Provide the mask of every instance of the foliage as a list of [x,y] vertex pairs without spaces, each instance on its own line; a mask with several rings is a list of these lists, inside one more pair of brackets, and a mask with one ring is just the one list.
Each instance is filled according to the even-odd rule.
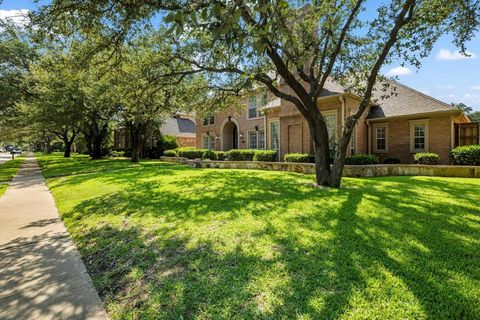
[[169,157],[176,157],[177,155],[177,151],[175,150],[165,150],[163,154],[164,156]]
[[451,105],[456,108],[462,110],[472,122],[480,122],[480,111],[473,111],[473,108],[463,103],[452,103]]
[[350,156],[345,159],[345,164],[350,165],[367,165],[378,164],[379,160],[377,156],[368,154],[357,154],[359,155],[354,155]]
[[189,147],[185,147],[183,148],[178,148],[177,151],[177,156],[189,159],[200,159],[204,156],[203,155],[207,149],[198,149]]
[[39,160],[60,214],[84,260],[105,307],[112,319],[197,319],[358,319],[476,319],[480,313],[478,219],[480,212],[478,201],[480,179],[424,177],[345,178],[342,189],[313,189],[314,176],[293,173],[253,170],[198,169],[156,161],[147,161],[134,164],[119,159],[92,161],[85,157],[68,159],[41,156]]
[[213,151],[208,149],[207,151],[206,149],[202,156],[202,159],[205,160],[217,160],[217,154]]
[[454,164],[461,165],[471,165],[480,166],[480,145],[470,145],[468,146],[461,146],[454,148],[451,152],[451,157]]
[[226,152],[225,153],[225,158],[228,158],[229,161],[253,161],[254,156],[256,151],[256,149],[233,149]]
[[253,159],[253,161],[261,161],[272,162],[276,161],[277,153],[277,151],[275,150],[256,150]]
[[214,151],[217,157],[217,160],[221,161],[225,160],[225,152],[223,151]]
[[394,157],[389,157],[385,159],[383,163],[386,164],[400,164],[401,162],[402,161],[398,158]]
[[416,153],[414,156],[414,160],[419,164],[430,165],[434,165],[438,164],[440,158],[438,154],[434,153],[424,152],[422,153]]
[[112,151],[111,154],[111,156],[115,158],[118,157],[123,157],[125,156],[125,152],[123,151]]
[[176,137],[172,135],[170,135],[164,134],[166,135],[161,135],[157,143],[157,146],[161,154],[165,155],[165,151],[168,150],[173,150],[179,147],[178,146],[178,145]]
[[315,161],[315,156],[311,154],[303,153],[288,153],[290,154],[285,154],[284,159],[285,162],[289,162],[308,163],[314,163]]

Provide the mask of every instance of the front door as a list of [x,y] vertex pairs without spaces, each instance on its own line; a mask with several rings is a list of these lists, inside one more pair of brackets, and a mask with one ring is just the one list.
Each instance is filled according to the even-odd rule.
[[232,148],[234,149],[238,149],[238,130],[236,124],[234,128],[233,127],[232,138]]

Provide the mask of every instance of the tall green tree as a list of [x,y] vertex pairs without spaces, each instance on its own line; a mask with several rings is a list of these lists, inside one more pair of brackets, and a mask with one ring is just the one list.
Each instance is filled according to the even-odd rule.
[[[340,187],[347,148],[355,125],[373,101],[373,93],[376,88],[384,87],[384,97],[391,93],[380,73],[382,66],[397,61],[420,67],[421,58],[429,54],[433,45],[442,34],[450,32],[454,35],[454,43],[464,52],[467,41],[472,39],[479,26],[480,2],[473,0],[394,0],[370,3],[369,10],[376,4],[376,16],[368,20],[360,13],[366,9],[366,0],[288,1],[284,0],[204,1],[148,1],[132,2],[127,5],[118,1],[93,1],[56,0],[39,11],[38,20],[46,26],[54,26],[63,32],[67,26],[102,35],[102,46],[114,46],[122,39],[127,39],[154,16],[160,14],[165,15],[164,23],[171,26],[172,38],[177,40],[175,58],[190,65],[184,72],[189,75],[192,71],[205,75],[211,86],[231,92],[238,92],[251,87],[254,81],[264,86],[275,95],[292,103],[307,121],[315,150],[316,180],[319,185]],[[359,97],[359,109],[347,118],[335,150],[333,162],[330,157],[328,130],[324,119],[317,107],[317,100],[329,80],[335,80]]]
[[28,116],[31,122],[35,123],[42,127],[45,131],[55,134],[64,144],[64,157],[70,157],[72,145],[80,130],[81,123],[84,118],[84,109],[85,97],[80,87],[80,72],[71,62],[68,54],[61,52],[46,52],[39,60],[39,61],[31,66],[29,75],[27,79],[29,83],[29,89],[31,96],[20,105],[23,114]]
[[28,33],[25,29],[6,20],[0,20],[0,130],[2,130],[2,137],[9,132],[6,131],[17,130],[20,125],[18,117],[19,116],[16,104],[20,102],[29,95],[25,80],[29,73],[30,65],[35,61],[38,56],[37,48],[30,41]]

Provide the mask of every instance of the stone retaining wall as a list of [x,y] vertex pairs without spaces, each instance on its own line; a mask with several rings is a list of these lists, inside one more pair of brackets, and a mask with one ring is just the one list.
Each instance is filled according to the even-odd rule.
[[[480,178],[480,166],[463,166],[441,165],[392,164],[379,164],[377,165],[346,165],[344,169],[343,176],[348,177],[364,177],[387,176],[430,176],[453,177],[471,177]],[[186,164],[192,167],[201,168],[243,169],[255,169],[294,172],[301,173],[314,174],[315,164],[307,163],[267,162],[249,161],[217,161],[189,160],[184,158],[166,157],[162,157],[160,160],[175,163]]]

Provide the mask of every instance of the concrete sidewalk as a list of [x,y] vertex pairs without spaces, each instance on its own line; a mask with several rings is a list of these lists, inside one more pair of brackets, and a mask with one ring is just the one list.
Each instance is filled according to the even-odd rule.
[[0,199],[0,319],[107,319],[107,315],[87,273],[84,265],[60,218],[52,196],[45,184],[38,165],[34,158],[27,158],[6,192]]

